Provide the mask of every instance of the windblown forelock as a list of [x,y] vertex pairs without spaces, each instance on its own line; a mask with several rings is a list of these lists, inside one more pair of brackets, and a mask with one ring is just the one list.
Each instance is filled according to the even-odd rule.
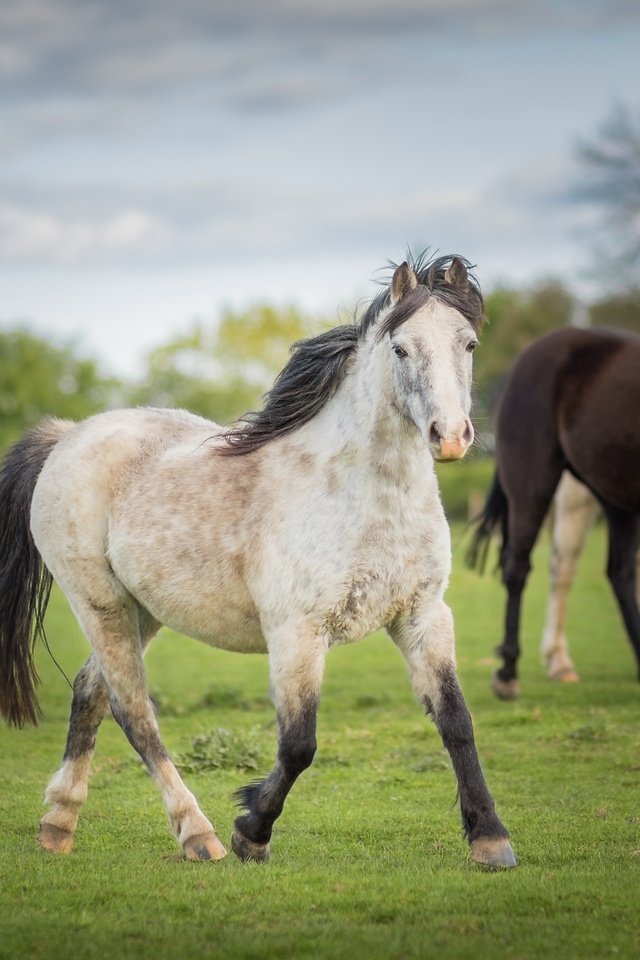
[[[361,336],[365,335],[372,327],[376,327],[376,340],[381,341],[388,333],[392,333],[433,297],[456,310],[467,320],[476,333],[480,333],[484,320],[484,302],[477,279],[472,272],[473,266],[466,258],[450,255],[429,259],[427,251],[415,257],[408,253],[407,262],[419,282],[416,288],[406,295],[385,315],[385,309],[390,305],[390,289],[386,288],[373,301],[359,322]],[[451,283],[446,277],[448,269],[455,260],[461,262],[467,268],[467,282],[463,284]],[[396,264],[390,263],[395,270]]]

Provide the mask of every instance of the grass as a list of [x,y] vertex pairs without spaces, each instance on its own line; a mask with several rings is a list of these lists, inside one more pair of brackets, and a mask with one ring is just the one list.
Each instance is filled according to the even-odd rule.
[[[638,895],[640,876],[640,692],[631,653],[604,577],[604,533],[597,528],[587,548],[570,608],[571,646],[583,683],[571,687],[548,683],[537,654],[546,597],[547,543],[543,537],[525,600],[520,702],[499,704],[490,693],[491,651],[499,639],[504,600],[498,582],[463,570],[458,546],[449,598],[456,617],[460,676],[475,722],[478,745],[487,777],[519,858],[519,869],[491,875],[472,865],[461,835],[454,777],[435,730],[413,702],[401,657],[383,635],[331,652],[320,713],[318,759],[297,784],[275,832],[270,865],[243,865],[232,856],[214,866],[181,860],[154,785],[110,718],[101,729],[89,796],[70,857],[56,858],[37,849],[36,836],[44,784],[59,762],[66,730],[70,690],[45,653],[41,656],[42,698],[47,718],[37,730],[0,730],[0,958],[97,958],[297,958],[367,960],[423,958],[630,958],[640,955]],[[248,758],[266,772],[276,749],[273,715],[267,700],[267,666],[264,658],[232,656],[163,631],[148,653],[147,667],[165,741],[174,755],[204,754],[185,777],[226,843],[235,813],[230,794],[256,774],[238,771]],[[88,649],[62,599],[54,594],[47,627],[52,649],[70,677],[82,662]]]

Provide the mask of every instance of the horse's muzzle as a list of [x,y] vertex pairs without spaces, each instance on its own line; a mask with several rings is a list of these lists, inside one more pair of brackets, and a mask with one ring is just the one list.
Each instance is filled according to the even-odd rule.
[[434,451],[434,456],[437,461],[449,461],[462,459],[465,455],[471,444],[460,439],[450,441],[443,440],[440,444]]
[[436,423],[432,423],[429,434],[429,442],[434,458],[438,461],[461,460],[472,445],[474,438],[474,433],[472,425],[469,419],[465,418],[464,424],[450,434],[451,439],[447,439],[440,432]]

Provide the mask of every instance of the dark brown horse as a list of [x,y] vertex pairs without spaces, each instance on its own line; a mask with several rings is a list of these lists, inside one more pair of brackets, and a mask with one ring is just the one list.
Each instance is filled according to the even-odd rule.
[[508,594],[504,641],[497,651],[504,661],[493,677],[493,689],[498,696],[509,700],[519,695],[517,671],[521,595],[529,572],[531,552],[563,471],[567,469],[593,492],[602,505],[609,528],[608,574],[640,669],[640,615],[635,596],[635,555],[640,542],[640,339],[634,335],[596,329],[563,328],[539,339],[524,351],[513,366],[500,399],[496,421],[496,472],[469,554],[470,564],[482,566],[493,530],[500,524],[502,535],[500,565]]

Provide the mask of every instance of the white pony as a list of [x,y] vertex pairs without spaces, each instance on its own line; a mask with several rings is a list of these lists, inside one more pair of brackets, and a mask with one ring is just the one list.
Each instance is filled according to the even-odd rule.
[[242,860],[267,860],[273,825],[296,778],[311,763],[316,747],[316,715],[326,654],[333,645],[353,641],[383,625],[405,656],[416,696],[435,720],[457,776],[463,826],[475,861],[497,868],[516,865],[507,832],[497,816],[477,758],[471,720],[456,678],[453,620],[443,598],[450,571],[450,540],[433,466],[433,458],[460,458],[474,440],[469,418],[472,357],[483,315],[481,294],[461,257],[403,263],[361,320],[298,343],[262,409],[229,430],[183,411],[143,409],[108,412],[78,424],[48,421],[9,452],[0,481],[0,710],[14,725],[36,720],[32,637],[40,628],[52,576],[59,583],[94,651],[76,679],[66,752],[45,794],[51,809],[41,821],[40,842],[48,851],[69,852],[87,788],[89,767],[99,724],[108,708],[148,767],[161,792],[175,836],[190,860],[219,860],[227,852],[165,751],[146,688],[143,652],[161,624],[227,650],[268,653],[272,691],[279,725],[278,760],[270,775],[238,792],[244,811],[236,820],[231,846]]

